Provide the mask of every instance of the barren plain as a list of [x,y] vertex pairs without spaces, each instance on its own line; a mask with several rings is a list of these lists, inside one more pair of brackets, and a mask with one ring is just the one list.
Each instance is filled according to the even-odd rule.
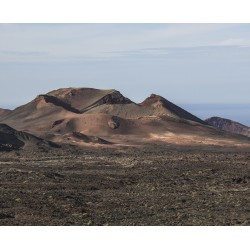
[[7,152],[0,152],[0,225],[250,225],[250,157],[249,148],[210,146],[182,146],[158,143],[139,147],[118,147],[108,146],[79,148],[74,146],[64,146],[60,148],[47,149],[42,147],[34,150],[23,150]]

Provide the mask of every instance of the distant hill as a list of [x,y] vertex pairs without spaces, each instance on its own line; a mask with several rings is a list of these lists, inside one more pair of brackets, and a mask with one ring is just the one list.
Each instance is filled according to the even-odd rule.
[[250,127],[244,125],[240,123],[227,119],[219,117],[212,117],[205,120],[205,122],[206,122],[210,125],[215,127],[232,133],[244,135],[250,137]]

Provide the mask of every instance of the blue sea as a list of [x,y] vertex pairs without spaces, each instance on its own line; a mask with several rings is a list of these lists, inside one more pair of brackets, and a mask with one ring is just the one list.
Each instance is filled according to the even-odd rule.
[[250,126],[250,104],[181,104],[183,105],[178,105],[180,106],[189,112],[193,114],[202,119],[205,119],[214,116],[225,118],[239,122],[245,125]]

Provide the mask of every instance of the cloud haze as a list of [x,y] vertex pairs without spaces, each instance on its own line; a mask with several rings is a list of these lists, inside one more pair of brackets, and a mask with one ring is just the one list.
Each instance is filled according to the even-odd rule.
[[100,88],[115,88],[136,101],[140,101],[153,92],[157,93],[178,104],[197,104],[201,103],[212,104],[249,104],[250,80],[250,24],[244,24],[1,24],[0,29],[0,82],[1,86],[0,99],[0,106],[5,107],[9,106],[14,107],[32,99],[36,95],[56,88],[72,86],[86,86]]
[[[105,59],[119,56],[119,52],[130,50],[138,50],[154,48],[181,48],[219,45],[224,46],[230,45],[243,46],[250,45],[250,37],[247,33],[240,34],[233,38],[233,30],[242,26],[248,28],[248,25],[203,24],[104,24],[12,24],[6,25],[0,25],[0,32],[1,36],[0,45],[2,54],[6,53],[0,57],[0,61],[4,62],[8,61],[15,62],[19,61],[24,62],[36,61],[39,62],[43,61],[50,62],[59,61],[63,60],[72,61],[82,58],[91,59],[95,58],[99,59],[101,58]],[[9,52],[16,52],[15,57],[9,56]]]

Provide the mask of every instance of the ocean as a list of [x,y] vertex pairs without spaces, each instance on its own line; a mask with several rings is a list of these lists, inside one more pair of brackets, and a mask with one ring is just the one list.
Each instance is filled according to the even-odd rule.
[[185,108],[184,109],[202,119],[205,119],[214,116],[225,118],[236,121],[245,125],[250,126],[250,104],[183,104],[179,106],[183,108]]

